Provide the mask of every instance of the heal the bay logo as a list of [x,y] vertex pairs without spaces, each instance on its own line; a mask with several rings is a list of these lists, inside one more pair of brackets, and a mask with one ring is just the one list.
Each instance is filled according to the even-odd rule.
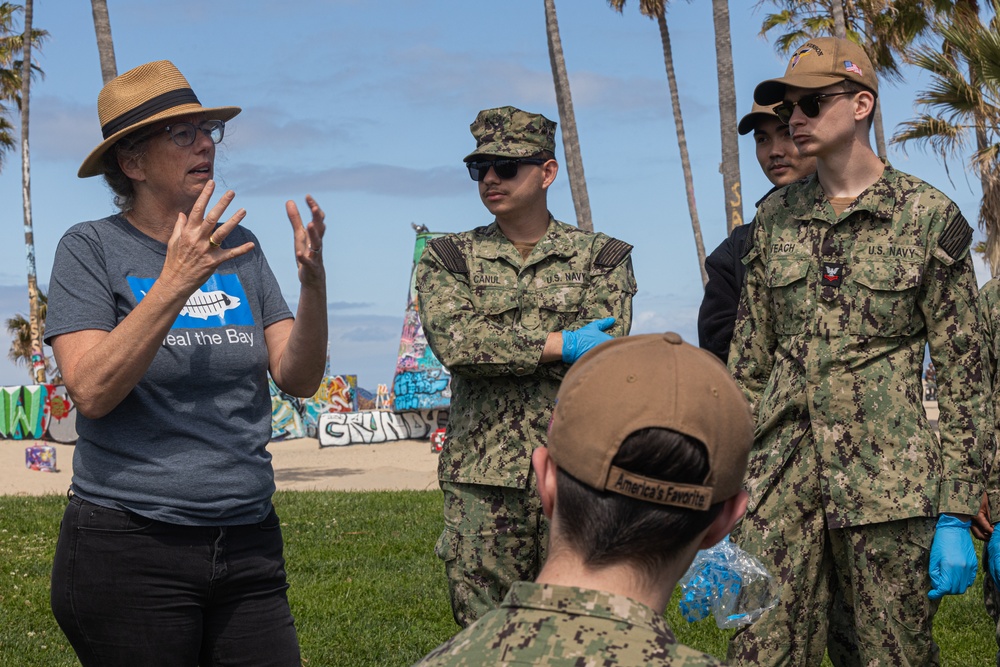
[[[247,297],[237,274],[214,274],[196,291],[190,297],[173,324],[172,329],[210,328],[231,325],[243,325],[250,326],[254,324],[252,312],[247,302]],[[155,278],[141,278],[129,276],[127,279],[137,301],[141,301],[155,282]]]

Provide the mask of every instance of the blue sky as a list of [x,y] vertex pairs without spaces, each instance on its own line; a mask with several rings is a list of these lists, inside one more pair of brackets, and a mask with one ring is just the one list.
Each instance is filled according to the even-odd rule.
[[[467,128],[479,109],[509,104],[558,120],[548,57],[542,0],[484,3],[465,0],[297,0],[280,6],[259,0],[172,1],[108,0],[119,73],[157,58],[175,62],[205,106],[241,105],[244,112],[230,123],[215,166],[218,181],[237,193],[236,203],[249,211],[244,223],[258,236],[291,307],[298,296],[291,236],[283,203],[312,193],[328,213],[326,241],[332,369],[357,375],[363,388],[391,382],[400,335],[414,239],[411,221],[437,231],[462,231],[491,221],[460,159],[475,145]],[[633,259],[638,282],[633,333],[674,330],[695,342],[697,311],[702,295],[657,25],[639,14],[635,0],[620,17],[601,0],[557,0],[562,41],[569,73],[595,229],[635,244]],[[101,139],[95,101],[102,84],[89,2],[36,2],[35,26],[52,34],[37,57],[46,77],[34,85],[31,103],[33,217],[39,281],[47,285],[56,244],[69,225],[112,213],[111,195],[100,179],[77,179],[78,164]],[[725,236],[714,40],[710,2],[673,2],[668,15],[698,207],[707,251]],[[19,154],[13,153],[0,176],[0,317],[27,311]],[[786,61],[757,33],[764,15],[753,0],[730,1],[739,115],[749,110],[754,85],[783,72]],[[979,186],[953,162],[953,185],[936,159],[913,146],[908,154],[891,147],[891,163],[932,183],[956,201],[970,221],[978,216]],[[905,85],[883,85],[881,97],[887,133],[916,112],[911,101],[928,77],[907,69]],[[753,202],[770,187],[755,161],[751,137],[740,138],[745,220],[753,216]],[[560,220],[576,221],[564,170],[549,194],[550,211]],[[0,385],[28,382],[27,371],[0,360]]]

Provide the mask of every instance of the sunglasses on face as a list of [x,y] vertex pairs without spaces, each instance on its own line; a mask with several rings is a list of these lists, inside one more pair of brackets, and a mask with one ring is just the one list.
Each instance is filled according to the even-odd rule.
[[473,181],[482,181],[492,167],[496,176],[502,180],[506,180],[514,178],[517,174],[519,164],[524,164],[539,165],[543,164],[546,160],[539,158],[504,158],[493,160],[481,160],[466,162],[470,175]]
[[795,102],[786,100],[771,108],[783,124],[788,124],[796,106],[798,106],[806,117],[810,118],[814,118],[818,116],[820,112],[820,101],[829,97],[833,97],[841,95],[854,95],[856,91],[841,91],[843,92],[821,93],[817,93],[805,95]]

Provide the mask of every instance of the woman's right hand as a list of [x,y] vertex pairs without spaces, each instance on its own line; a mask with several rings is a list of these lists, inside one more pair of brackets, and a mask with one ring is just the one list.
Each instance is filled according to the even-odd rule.
[[246,210],[241,208],[223,223],[219,224],[226,210],[236,196],[232,190],[226,191],[215,205],[205,213],[215,188],[215,182],[209,179],[188,215],[179,213],[171,236],[167,244],[167,254],[159,279],[168,287],[185,297],[189,296],[203,284],[222,263],[250,252],[255,247],[251,241],[236,247],[222,247],[223,242],[237,225],[246,217]]

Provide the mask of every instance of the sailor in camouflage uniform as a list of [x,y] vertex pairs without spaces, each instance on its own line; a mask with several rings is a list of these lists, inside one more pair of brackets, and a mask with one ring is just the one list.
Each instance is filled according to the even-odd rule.
[[[992,472],[987,481],[987,492],[983,498],[979,514],[974,518],[973,532],[976,537],[988,542],[983,549],[983,562],[985,575],[983,585],[985,607],[996,626],[996,643],[1000,649],[1000,590],[997,585],[1000,580],[1000,530],[996,530],[1000,522],[1000,461],[996,457],[1000,452],[996,452],[989,468]],[[1000,351],[1000,278],[994,278],[982,287],[978,300],[979,312],[984,334],[984,363],[992,385],[993,433],[995,439],[1000,432]],[[1000,650],[996,653],[996,665],[1000,667]]]
[[741,485],[754,435],[749,407],[724,366],[710,353],[683,342],[677,333],[631,336],[603,344],[570,369],[560,389],[547,446],[538,448],[531,457],[544,510],[552,520],[550,554],[535,582],[515,582],[499,609],[492,611],[423,658],[420,667],[480,667],[484,665],[519,665],[633,667],[656,665],[702,667],[722,665],[722,661],[679,644],[662,616],[677,582],[700,548],[708,548],[726,535],[745,510],[747,497]]
[[464,627],[500,603],[513,581],[534,579],[544,558],[547,529],[530,469],[531,452],[542,444],[559,384],[569,365],[594,345],[629,333],[636,285],[630,261],[631,246],[602,234],[589,233],[553,219],[546,206],[546,192],[559,170],[553,154],[555,122],[508,106],[481,111],[470,127],[478,146],[465,160],[485,205],[496,218],[492,224],[468,232],[440,237],[429,243],[417,267],[418,307],[424,331],[435,354],[452,374],[452,398],[447,436],[437,469],[444,496],[445,527],[435,551],[444,560],[455,620]]
[[[848,40],[819,37],[796,49],[784,77],[758,84],[754,101],[772,105],[788,122],[801,155],[817,157],[817,175],[773,193],[759,206],[753,242],[743,258],[748,274],[730,354],[730,367],[754,408],[757,425],[747,484],[751,500],[746,518],[732,536],[781,580],[781,603],[731,639],[728,659],[738,665],[819,665],[827,645],[831,607],[840,595],[854,621],[830,634],[830,657],[835,665],[937,665],[940,657],[931,635],[931,621],[942,595],[963,593],[975,578],[976,560],[968,529],[983,490],[987,387],[975,301],[978,293],[969,249],[972,231],[957,207],[935,188],[882,162],[870,148],[868,137],[878,86],[868,57]],[[922,410],[920,377],[926,343],[940,375],[940,443]]]

